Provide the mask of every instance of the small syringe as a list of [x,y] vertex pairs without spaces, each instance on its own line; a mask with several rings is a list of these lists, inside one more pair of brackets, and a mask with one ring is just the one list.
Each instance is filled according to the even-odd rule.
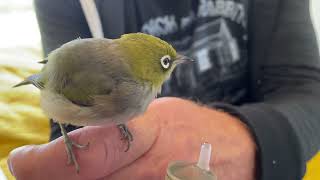
[[202,143],[199,158],[197,163],[191,163],[182,161],[178,161],[170,163],[167,169],[167,171],[166,180],[217,180],[217,178],[212,171],[210,171],[211,146],[211,144],[207,143],[206,143]]

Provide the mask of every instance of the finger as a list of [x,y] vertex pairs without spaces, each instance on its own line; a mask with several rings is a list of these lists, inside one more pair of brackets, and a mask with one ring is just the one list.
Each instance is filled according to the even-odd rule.
[[74,148],[74,152],[80,167],[80,171],[77,175],[74,165],[67,165],[67,156],[64,143],[62,138],[60,138],[47,144],[35,146],[28,146],[16,149],[10,155],[8,162],[10,165],[13,175],[18,179],[35,179],[71,179],[97,179],[110,174],[116,170],[132,162],[140,156],[150,148],[156,137],[158,127],[152,121],[148,118],[141,117],[129,123],[129,129],[133,134],[134,140],[128,152],[124,152],[127,146],[126,142],[120,140],[121,136],[117,126],[91,127],[87,127],[73,131],[69,135],[72,140],[81,144],[91,143],[87,149],[80,149]]

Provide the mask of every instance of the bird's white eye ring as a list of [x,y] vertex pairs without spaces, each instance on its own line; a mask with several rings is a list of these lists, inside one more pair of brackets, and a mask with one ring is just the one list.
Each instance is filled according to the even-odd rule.
[[164,69],[168,69],[170,67],[171,63],[171,57],[168,55],[166,55],[162,57],[160,61],[162,66]]

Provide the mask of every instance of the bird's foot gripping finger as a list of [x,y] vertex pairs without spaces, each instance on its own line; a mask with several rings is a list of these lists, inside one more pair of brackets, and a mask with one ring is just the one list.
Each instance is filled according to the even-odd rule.
[[128,144],[127,147],[128,148],[124,151],[127,152],[129,150],[131,143],[133,140],[133,136],[128,128],[125,124],[120,124],[118,125],[117,125],[119,129],[122,136],[121,140],[126,140]]
[[89,143],[88,143],[84,145],[79,144],[72,141],[69,137],[70,136],[66,136],[65,138],[64,136],[64,140],[66,148],[66,149],[68,160],[68,164],[74,164],[76,169],[77,173],[79,173],[79,165],[76,159],[75,155],[73,151],[73,147],[79,148],[80,149],[87,148],[89,145]]
[[76,159],[75,155],[73,151],[73,147],[75,147],[81,149],[85,148],[89,146],[89,143],[88,143],[84,145],[78,144],[72,141],[68,135],[63,124],[59,123],[60,128],[64,139],[66,149],[68,160],[68,164],[74,164],[76,169],[76,172],[79,173],[79,165]]

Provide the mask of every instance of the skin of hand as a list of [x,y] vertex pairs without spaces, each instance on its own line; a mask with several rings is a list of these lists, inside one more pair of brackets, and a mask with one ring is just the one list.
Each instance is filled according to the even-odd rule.
[[212,144],[213,149],[211,163],[211,168],[216,174],[219,180],[251,180],[255,179],[256,146],[253,138],[249,130],[242,122],[226,113],[196,104],[190,101],[177,98],[159,98],[152,102],[144,115],[140,116],[129,122],[129,127],[135,138],[134,142],[128,152],[124,152],[127,143],[119,140],[120,134],[116,126],[93,127],[86,127],[69,133],[70,137],[80,143],[85,143],[89,141],[90,145],[87,150],[78,150],[74,152],[79,159],[79,163],[82,169],[78,175],[75,171],[73,167],[66,164],[67,156],[64,148],[63,139],[59,138],[47,144],[41,145],[32,145],[19,148],[10,153],[8,164],[13,174],[18,180],[63,179],[81,179],[85,180],[90,179],[96,179],[119,180],[131,177],[135,179],[147,180],[163,180],[165,176],[168,163],[177,160],[196,162],[199,154],[201,143],[206,142]]

